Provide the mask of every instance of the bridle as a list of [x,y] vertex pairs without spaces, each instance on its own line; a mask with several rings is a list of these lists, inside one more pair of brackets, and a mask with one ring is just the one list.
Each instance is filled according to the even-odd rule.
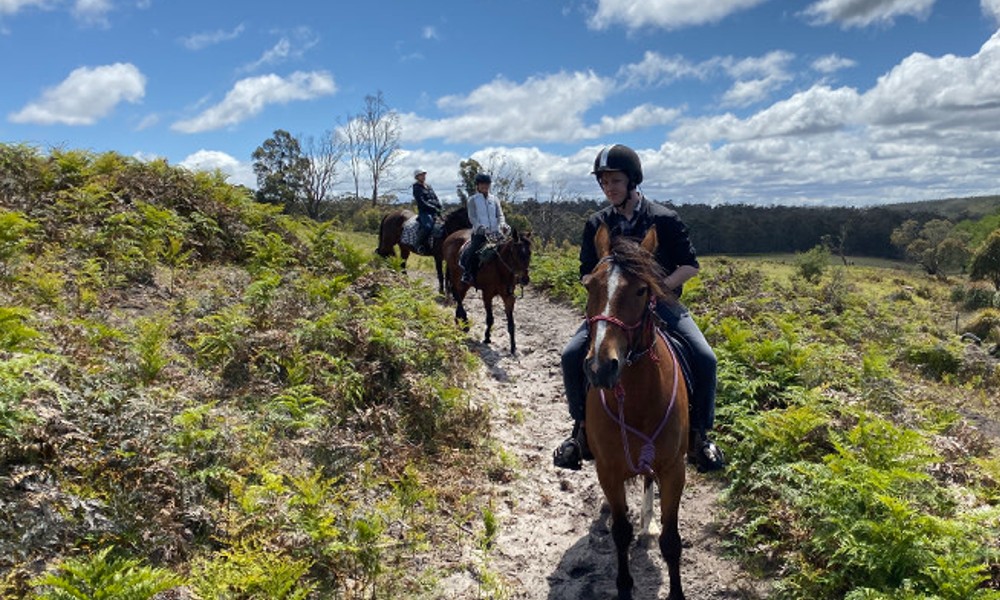
[[[588,318],[588,324],[593,325],[599,322],[608,322],[622,329],[626,334],[628,342],[628,350],[626,355],[625,364],[629,366],[648,353],[653,362],[658,362],[659,358],[655,351],[656,336],[652,334],[650,345],[646,348],[637,352],[634,347],[633,334],[645,326],[645,331],[652,332],[654,328],[654,318],[657,301],[656,297],[651,295],[641,317],[634,323],[628,324],[613,315],[599,314]],[[598,263],[608,262],[612,261],[612,256],[605,256]],[[637,338],[642,340],[641,335]]]
[[[625,388],[619,380],[614,389],[618,409],[617,413],[609,408],[603,387],[599,391],[602,407],[608,416],[619,425],[624,453],[630,469],[637,474],[654,475],[652,467],[655,457],[655,440],[666,426],[677,398],[680,366],[676,356],[665,334],[655,327],[654,321],[656,302],[656,298],[651,295],[645,311],[636,323],[628,324],[611,315],[601,314],[588,318],[588,323],[592,325],[602,321],[618,326],[626,332],[629,347],[625,362],[625,366],[630,366],[648,353],[652,362],[659,363],[659,357],[655,350],[658,335],[662,337],[673,364],[673,384],[669,403],[660,422],[652,434],[648,435],[627,423],[625,419]],[[645,325],[652,333],[650,346],[639,352],[634,352],[632,335]],[[640,451],[638,465],[633,462],[627,433],[631,433],[644,442]],[[602,258],[601,262],[609,261],[611,257]]]

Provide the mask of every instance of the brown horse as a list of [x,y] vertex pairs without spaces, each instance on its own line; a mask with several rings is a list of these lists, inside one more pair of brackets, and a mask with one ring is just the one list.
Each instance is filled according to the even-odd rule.
[[[483,343],[489,344],[491,340],[491,331],[494,321],[492,306],[494,297],[500,296],[504,303],[511,354],[516,354],[514,311],[515,297],[514,289],[517,284],[527,284],[529,280],[529,270],[531,255],[531,233],[519,234],[516,229],[512,229],[510,237],[495,246],[495,256],[480,267],[476,275],[476,287],[481,290],[486,314],[486,328]],[[471,236],[471,229],[463,229],[449,235],[445,240],[443,246],[444,259],[447,264],[447,277],[452,296],[456,302],[456,322],[461,324],[464,330],[468,332],[468,318],[463,302],[470,286],[461,281],[462,270],[458,263],[462,248]]]
[[584,365],[590,384],[586,406],[586,429],[588,444],[594,456],[598,478],[611,510],[612,532],[618,559],[617,589],[620,599],[631,599],[633,583],[628,564],[628,551],[634,532],[628,520],[625,482],[637,474],[645,477],[645,495],[642,513],[642,530],[647,530],[652,515],[653,479],[658,483],[661,495],[659,548],[668,567],[670,590],[669,600],[684,600],[680,576],[681,540],[678,528],[678,512],[686,476],[685,465],[689,424],[687,389],[675,354],[658,327],[654,311],[657,299],[676,302],[676,296],[663,288],[664,274],[653,258],[657,244],[656,229],[651,227],[641,245],[621,235],[612,242],[607,227],[602,225],[594,238],[600,262],[583,280],[588,292],[586,313],[590,326],[590,344]]
[[[406,273],[406,262],[411,252],[422,256],[415,247],[402,241],[404,227],[408,221],[416,216],[411,210],[401,209],[389,213],[382,218],[379,230],[379,243],[375,252],[384,258],[395,255],[395,246],[399,247],[402,271]],[[440,227],[441,233],[437,235],[439,225],[435,224],[435,230],[432,234],[432,243],[430,255],[434,260],[439,286],[439,293],[445,293],[442,249],[443,241],[449,234],[462,229],[471,227],[466,208],[462,207],[452,211],[445,216],[443,223]]]

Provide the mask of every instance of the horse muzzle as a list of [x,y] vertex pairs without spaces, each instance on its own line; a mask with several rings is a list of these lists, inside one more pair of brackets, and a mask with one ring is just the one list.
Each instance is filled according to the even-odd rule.
[[616,386],[621,378],[622,370],[622,363],[616,358],[607,359],[602,361],[594,357],[588,357],[585,361],[584,368],[589,382],[593,387],[612,388]]

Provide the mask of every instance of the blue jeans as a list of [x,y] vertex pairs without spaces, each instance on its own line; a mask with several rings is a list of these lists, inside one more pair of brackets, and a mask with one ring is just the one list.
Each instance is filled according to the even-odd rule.
[[432,213],[418,213],[417,220],[419,227],[419,237],[418,244],[424,244],[428,242],[428,237],[432,231],[434,225],[435,217]]
[[[693,373],[693,393],[690,404],[691,428],[708,431],[714,426],[717,358],[686,307],[679,304],[671,306],[664,302],[658,302],[656,310],[657,315],[667,324],[669,329],[684,339],[691,349],[691,366]],[[584,421],[587,386],[587,381],[583,363],[588,350],[589,328],[586,320],[573,335],[563,350],[561,361],[565,391],[568,402],[570,415],[576,421]]]

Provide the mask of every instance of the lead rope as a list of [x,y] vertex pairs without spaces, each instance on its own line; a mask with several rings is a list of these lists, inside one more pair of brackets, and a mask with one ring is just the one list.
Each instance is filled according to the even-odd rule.
[[[624,388],[620,382],[615,387],[615,395],[618,402],[618,415],[614,414],[608,406],[603,387],[599,390],[602,405],[609,417],[616,421],[619,425],[622,436],[623,449],[630,469],[637,474],[654,475],[652,464],[655,457],[655,440],[659,435],[668,421],[677,397],[679,377],[679,366],[676,356],[665,334],[657,328],[656,333],[662,338],[670,354],[673,366],[673,386],[670,402],[660,423],[652,435],[648,436],[641,431],[627,424],[624,416],[625,394]],[[632,460],[628,436],[629,431],[644,441],[640,454],[638,467]]]

